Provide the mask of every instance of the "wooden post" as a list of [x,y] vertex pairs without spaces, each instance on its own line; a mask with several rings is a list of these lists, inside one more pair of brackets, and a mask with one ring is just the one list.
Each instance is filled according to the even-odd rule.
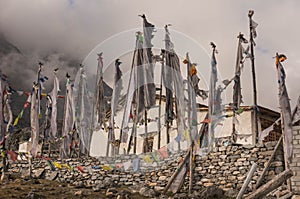
[[[284,157],[285,165],[285,169],[287,170],[289,169],[289,165],[288,160],[286,156],[286,149],[285,140],[284,133],[285,135],[284,128],[283,120],[282,111],[281,114],[281,122],[282,132],[283,142],[282,140],[283,145]],[[287,178],[287,186],[289,191],[292,191],[291,180],[290,178]]]
[[247,176],[246,180],[245,180],[241,189],[239,192],[237,197],[235,198],[238,199],[242,199],[242,197],[247,187],[251,180],[254,173],[256,169],[257,165],[256,163],[253,163],[251,168]]
[[170,143],[170,124],[167,118],[166,123],[166,132],[167,144]]
[[[41,151],[41,152],[42,157],[45,149],[46,139],[46,132],[48,124],[49,110],[49,107],[47,107],[48,110],[46,111],[47,113],[45,116],[45,123],[43,133],[43,137]],[[48,101],[48,97],[47,95],[47,99]],[[52,105],[52,102],[51,103]]]
[[51,153],[51,142],[49,140],[48,147],[48,157],[50,157]]
[[189,195],[193,194],[192,193],[193,181],[193,152],[194,142],[192,141],[191,147],[190,151],[191,149],[190,156],[190,166],[189,170],[190,170],[189,187]]
[[29,161],[29,178],[32,178],[32,156],[30,152],[29,153],[28,159]]
[[111,142],[112,134],[112,127],[109,127],[108,136],[107,144],[106,153],[106,157],[110,156],[109,155],[109,150]]
[[133,150],[134,154],[136,154],[137,148],[137,125],[135,125],[134,136],[134,145]]
[[7,158],[7,154],[6,143],[6,138],[5,133],[4,131],[3,142],[3,149],[2,149],[4,154],[2,162],[3,162],[3,167],[2,172],[1,181],[5,178],[5,174],[7,171],[8,170],[7,165],[7,160],[6,162]]
[[293,172],[289,169],[284,171],[283,172],[276,176],[271,180],[267,183],[262,186],[258,189],[246,197],[245,199],[259,199],[265,196],[273,190],[277,188],[288,179],[293,176]]
[[282,141],[283,137],[281,136],[276,145],[271,155],[271,156],[265,166],[264,169],[259,178],[257,181],[256,186],[255,184],[255,189],[257,189],[260,185],[262,181],[264,176],[268,169],[270,164],[271,164],[272,161],[278,148],[279,148],[280,144]]
[[[180,120],[178,116],[178,103],[177,99],[175,99],[175,103],[176,117],[176,125],[177,127],[176,128],[178,133],[178,128]],[[180,142],[178,142],[178,152],[180,152],[181,148]],[[182,120],[181,122],[183,122]]]
[[134,154],[136,154],[137,138],[137,114],[138,116],[137,110],[137,106],[138,108],[137,104],[135,104],[136,108],[135,106],[135,114],[133,119],[134,121],[133,120],[133,125],[129,141],[127,149],[127,154],[129,154],[130,153],[132,141],[133,141],[134,146],[133,149]]
[[[134,52],[132,60],[130,75],[129,79],[129,83],[127,89],[127,93],[128,95],[127,94],[125,105],[126,105],[129,99],[129,95],[130,83],[132,79],[133,74],[134,66],[135,57],[137,52],[137,48],[135,51],[134,49]],[[122,122],[120,133],[119,139],[120,141],[120,145],[119,143],[117,150],[116,148],[116,153],[118,154],[120,153],[119,149],[120,151],[120,146],[122,141],[123,133],[124,124],[125,114],[126,114],[124,109],[124,112]],[[126,151],[124,148],[124,153],[125,155]],[[138,41],[138,37],[136,41],[137,43]]]
[[145,118],[145,146],[146,144],[145,149],[146,147],[145,153],[149,152],[149,148],[148,137],[148,123],[147,114],[147,110],[145,106],[145,112],[144,110]]
[[176,177],[177,177],[178,173],[180,172],[182,168],[185,163],[185,162],[189,156],[189,155],[191,152],[191,150],[189,149],[183,160],[180,164],[176,171],[174,173],[171,177],[168,183],[162,193],[165,194],[168,190],[171,185]]
[[255,127],[254,125],[255,133],[254,135],[257,139],[258,137],[258,124],[257,107],[257,98],[256,81],[255,64],[254,49],[254,45],[253,28],[253,24],[252,17],[254,13],[254,11],[253,10],[249,10],[248,16],[249,18],[250,40],[250,44],[251,58],[252,74],[253,90],[253,95],[254,113],[254,121]]
[[[80,158],[81,158],[82,153],[81,152],[81,145],[82,145],[81,140],[78,135],[79,140],[78,138],[78,150],[77,157]],[[87,150],[83,150],[84,152],[85,153],[86,151]],[[89,152],[86,153],[87,155],[88,153]],[[75,146],[74,147],[75,149]],[[84,146],[83,145],[83,147],[84,147]]]

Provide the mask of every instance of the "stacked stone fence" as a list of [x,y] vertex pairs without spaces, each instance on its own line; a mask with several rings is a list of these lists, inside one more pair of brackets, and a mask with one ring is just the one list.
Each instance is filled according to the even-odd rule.
[[[62,163],[67,163],[75,168],[78,166],[83,166],[86,172],[83,173],[77,170],[70,170],[65,167],[52,171],[46,160],[40,159],[33,160],[33,171],[34,175],[44,175],[46,179],[55,180],[72,184],[78,186],[92,187],[94,189],[108,188],[107,186],[146,186],[160,192],[164,189],[173,173],[174,173],[183,157],[186,152],[170,155],[169,158],[149,164],[142,159],[143,155],[126,155],[113,158],[100,157],[96,158],[89,157],[76,159],[65,159]],[[263,170],[265,164],[272,154],[276,142],[270,142],[261,145],[251,146],[235,146],[233,145],[217,147],[206,156],[202,156],[196,155],[194,161],[194,167],[193,190],[198,191],[203,190],[204,187],[208,187],[214,185],[226,191],[232,191],[236,194],[241,188],[249,170],[254,162],[257,163],[257,168],[246,192],[251,191]],[[284,159],[281,145],[272,162],[264,180],[266,182],[284,170]],[[116,168],[108,171],[101,169],[95,169],[95,166],[108,165],[128,162],[129,160],[133,160],[139,157],[141,159],[140,164],[140,170],[134,173],[132,168],[127,170]],[[29,165],[27,161],[18,161],[10,163],[9,172],[14,173],[24,174],[28,172]],[[189,176],[187,175],[182,190],[184,193],[188,188],[188,180]],[[62,162],[60,159],[52,161]]]

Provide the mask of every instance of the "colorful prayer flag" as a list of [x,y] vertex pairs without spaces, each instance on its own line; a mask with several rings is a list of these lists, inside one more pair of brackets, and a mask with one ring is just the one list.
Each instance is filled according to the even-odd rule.
[[165,159],[169,157],[168,153],[167,146],[164,146],[158,150],[159,156],[160,154],[161,159]]

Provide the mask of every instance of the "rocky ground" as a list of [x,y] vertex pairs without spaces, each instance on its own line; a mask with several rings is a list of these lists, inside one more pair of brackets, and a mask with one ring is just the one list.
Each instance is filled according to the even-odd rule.
[[50,199],[65,199],[82,198],[86,199],[103,198],[134,199],[153,198],[161,199],[190,198],[202,198],[206,199],[215,198],[225,198],[229,199],[229,197],[224,196],[224,191],[213,186],[209,188],[205,189],[200,193],[195,191],[192,196],[189,197],[186,193],[179,193],[172,196],[162,195],[152,189],[147,188],[142,185],[135,186],[103,188],[97,189],[91,187],[83,186],[77,186],[71,185],[67,183],[62,183],[58,181],[54,181],[43,179],[24,177],[14,174],[8,174],[0,184],[0,199],[13,199],[17,198],[24,199],[41,199],[45,198]]
[[96,191],[90,188],[84,187],[77,187],[64,183],[60,183],[56,181],[52,181],[43,179],[24,179],[16,178],[18,179],[10,180],[0,184],[0,199],[13,199],[17,198],[22,199],[41,199],[45,198],[49,199],[56,198],[66,199],[81,198],[89,199],[102,198],[133,198],[131,199],[145,198],[138,193],[134,193],[128,188],[117,188],[119,189],[112,188],[105,190],[100,190]]

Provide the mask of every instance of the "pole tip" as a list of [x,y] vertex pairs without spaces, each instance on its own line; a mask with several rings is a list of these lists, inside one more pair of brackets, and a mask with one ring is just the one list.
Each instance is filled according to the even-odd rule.
[[252,17],[254,14],[254,10],[249,10],[248,15],[250,17]]
[[214,50],[216,48],[216,44],[215,46],[214,42],[210,42],[210,44]]

